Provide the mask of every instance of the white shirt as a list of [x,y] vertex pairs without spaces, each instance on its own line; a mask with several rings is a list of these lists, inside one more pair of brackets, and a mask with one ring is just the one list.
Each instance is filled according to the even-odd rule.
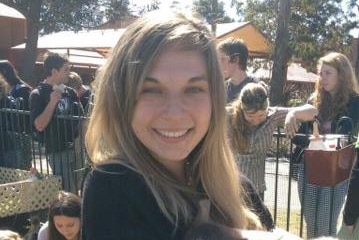
[[38,233],[38,237],[37,240],[48,240],[48,221],[44,224],[43,224]]

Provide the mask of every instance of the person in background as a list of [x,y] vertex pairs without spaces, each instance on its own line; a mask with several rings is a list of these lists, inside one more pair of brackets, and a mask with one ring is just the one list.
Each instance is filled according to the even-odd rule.
[[82,105],[86,113],[89,109],[90,100],[91,102],[92,93],[91,88],[88,86],[83,85],[83,82],[81,76],[75,72],[70,72],[68,79],[65,83],[67,86],[72,88],[76,91]]
[[80,240],[81,218],[81,201],[80,197],[74,194],[68,192],[60,191],[54,200],[50,205],[48,215],[48,220],[40,229],[38,235],[38,240]]
[[20,101],[19,104],[20,109],[25,110],[29,110],[29,97],[32,90],[32,87],[22,80],[18,75],[15,68],[12,64],[12,63],[7,60],[0,60],[0,73],[11,87],[9,94],[11,96],[15,99],[17,99]]
[[0,109],[2,110],[0,116],[0,167],[15,168],[17,163],[13,160],[16,159],[16,154],[15,147],[9,140],[9,136],[8,132],[11,128],[11,117],[8,112],[5,111],[5,109],[14,107],[14,103],[12,99],[8,97],[8,93],[10,88],[9,84],[6,82],[2,75],[0,75]]
[[232,143],[232,148],[236,155],[240,171],[252,181],[262,199],[264,199],[264,192],[266,188],[265,183],[265,164],[266,154],[272,143],[273,133],[279,125],[284,123],[284,126],[287,136],[292,137],[298,129],[298,121],[306,121],[314,119],[318,112],[314,106],[307,104],[302,106],[289,108],[283,107],[269,107],[268,90],[263,82],[258,83],[248,83],[242,90],[238,98],[228,107],[229,129],[230,138]]
[[[352,133],[357,129],[359,118],[359,90],[357,81],[349,60],[345,55],[335,52],[331,52],[318,59],[317,70],[319,77],[316,83],[314,92],[308,101],[309,103],[314,105],[319,111],[317,120],[320,134],[327,134],[334,133],[345,134]],[[336,226],[339,214],[344,202],[345,196],[347,192],[348,183],[347,179],[333,187],[326,187],[308,183],[308,180],[304,172],[304,164],[302,160],[298,167],[298,189],[304,215],[307,225],[307,238],[313,238],[323,236],[336,234]],[[299,132],[307,134],[311,133],[312,127],[311,123],[301,125]],[[350,118],[354,124],[338,124],[343,117]],[[309,142],[293,142],[300,148],[305,148]],[[298,154],[300,160],[302,155]]]
[[68,59],[65,55],[61,55],[56,53],[50,53],[44,60],[44,67],[46,79],[42,82],[31,92],[30,99],[30,120],[36,131],[38,140],[44,144],[48,160],[52,170],[55,175],[62,176],[63,186],[66,191],[76,192],[76,187],[74,173],[75,168],[73,142],[77,137],[79,133],[79,126],[80,120],[69,118],[69,116],[83,116],[83,108],[76,93],[72,88],[66,87],[63,83],[68,78],[70,71],[70,67]]
[[[32,156],[31,147],[31,125],[29,115],[25,113],[10,113],[10,120],[12,123],[12,128],[7,132],[8,139],[14,147],[16,155],[13,160],[13,167],[16,168],[27,170],[31,167]],[[7,60],[0,60],[0,73],[9,85],[10,87],[8,94],[10,98],[14,100],[14,103],[8,108],[15,108],[18,110],[24,110],[29,111],[29,97],[32,90],[32,87],[22,80],[18,75],[15,68],[12,63]]]
[[212,203],[210,215],[214,222],[231,228],[252,229],[262,228],[257,217],[244,205],[238,170],[227,139],[225,103],[225,91],[220,67],[215,46],[215,39],[204,23],[197,19],[180,13],[175,14],[154,12],[134,22],[127,28],[114,48],[110,57],[95,81],[99,84],[95,89],[95,102],[86,134],[86,146],[94,167],[87,177],[83,194],[82,237],[87,240],[101,239],[105,240],[126,239],[136,240],[153,239],[159,240],[182,239],[198,211],[198,200],[207,199]]
[[351,172],[349,183],[348,191],[344,207],[343,216],[343,222],[340,224],[342,225],[338,234],[338,239],[346,239],[350,240],[359,239],[359,140],[357,137],[356,147],[355,145],[357,157]]
[[246,72],[247,68],[247,63],[249,55],[248,49],[244,41],[241,39],[231,37],[223,40],[219,43],[217,47],[220,61],[222,69],[226,82],[227,98],[227,102],[231,102],[235,100],[238,96],[243,87],[248,83],[256,81],[253,78],[248,76]]
[[[88,164],[88,161],[84,145],[84,141],[85,125],[79,125],[79,137],[76,138],[74,142],[75,156],[75,166],[77,170],[76,174],[75,174],[77,182],[77,187],[79,190],[82,186],[82,179],[85,174],[86,169],[86,164]],[[93,96],[91,88],[88,86],[83,85],[83,82],[81,76],[75,72],[71,71],[69,76],[65,83],[68,87],[72,88],[76,91],[79,98],[82,106],[86,115],[89,113],[92,103],[92,98]]]

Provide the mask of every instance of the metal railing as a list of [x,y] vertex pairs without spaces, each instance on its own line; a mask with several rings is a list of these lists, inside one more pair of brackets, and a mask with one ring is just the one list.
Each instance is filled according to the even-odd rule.
[[[53,121],[57,121],[62,126],[57,128],[55,132],[48,133],[47,130],[40,134],[31,127],[29,111],[18,110],[6,108],[1,108],[0,113],[0,165],[5,167],[16,168],[27,170],[31,167],[36,168],[41,174],[54,174],[53,170],[59,158],[69,164],[59,166],[61,170],[59,174],[64,178],[69,178],[69,174],[74,178],[75,188],[71,188],[69,181],[63,181],[63,189],[69,191],[77,192],[81,189],[83,180],[88,170],[88,158],[84,146],[84,127],[82,127],[88,119],[84,116],[60,115],[54,117]],[[291,141],[285,138],[284,134],[277,132],[274,133],[273,150],[269,152],[266,161],[266,181],[267,189],[265,193],[264,201],[272,213],[276,226],[284,229],[302,237],[306,237],[306,224],[303,217],[303,210],[298,192],[298,187],[297,183],[298,175],[298,166],[291,161],[293,150],[293,145]],[[62,148],[46,145],[49,142],[60,144]],[[63,130],[68,128],[71,124],[71,136],[67,136],[68,132]],[[51,147],[62,151],[49,152]],[[49,136],[53,138],[50,140],[45,138]],[[51,159],[56,155],[53,159],[55,162],[51,163]],[[70,123],[76,121],[75,125]],[[327,202],[331,202],[330,198]]]

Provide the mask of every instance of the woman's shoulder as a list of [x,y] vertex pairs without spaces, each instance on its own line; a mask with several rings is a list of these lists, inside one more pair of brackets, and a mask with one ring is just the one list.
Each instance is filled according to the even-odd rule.
[[98,164],[92,167],[92,171],[90,173],[90,177],[95,178],[104,178],[108,179],[115,178],[113,179],[123,178],[136,177],[140,177],[140,176],[131,166],[118,162],[108,162],[104,163]]
[[39,230],[38,235],[38,236],[37,240],[48,240],[48,220],[47,222],[43,224]]
[[99,164],[93,167],[91,171],[86,178],[85,187],[92,186],[97,188],[97,186],[107,190],[113,188],[122,189],[120,188],[127,189],[130,187],[137,187],[145,185],[145,181],[141,174],[138,173],[135,169],[130,166],[125,165],[120,163],[106,163],[102,164]]
[[357,104],[359,104],[359,94],[355,93],[351,95],[349,101],[350,102]]

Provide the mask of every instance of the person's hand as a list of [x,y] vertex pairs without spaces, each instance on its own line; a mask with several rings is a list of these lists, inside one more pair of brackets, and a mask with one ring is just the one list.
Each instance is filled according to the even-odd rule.
[[194,221],[194,225],[198,225],[204,222],[210,222],[210,215],[209,217],[210,211],[210,201],[207,199],[203,199],[201,200],[200,200],[198,204],[199,204],[199,210],[197,216],[196,216]]
[[50,95],[50,102],[57,103],[58,103],[58,102],[61,98],[62,93],[59,91],[52,91]]
[[348,230],[352,232],[354,229],[354,225],[348,225],[350,226],[346,225],[345,226]]
[[298,131],[299,125],[295,116],[295,113],[293,111],[289,111],[287,114],[284,125],[286,135],[288,136],[286,137],[292,138],[296,133]]

